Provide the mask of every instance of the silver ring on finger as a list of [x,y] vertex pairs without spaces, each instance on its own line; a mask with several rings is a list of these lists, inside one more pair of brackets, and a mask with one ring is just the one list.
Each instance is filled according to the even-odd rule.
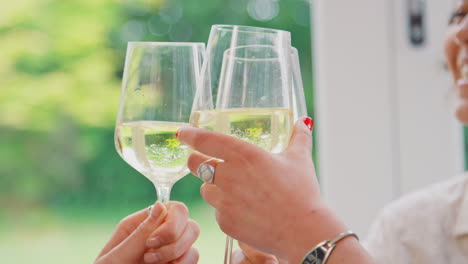
[[217,159],[212,158],[200,164],[197,170],[197,175],[200,179],[206,183],[212,183],[214,182],[215,168],[213,165],[207,163],[209,162]]

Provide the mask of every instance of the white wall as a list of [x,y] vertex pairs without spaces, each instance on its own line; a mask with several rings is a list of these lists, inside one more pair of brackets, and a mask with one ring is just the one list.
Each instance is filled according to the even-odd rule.
[[409,43],[407,29],[407,0],[360,0],[350,1],[328,0],[313,0],[312,5],[312,20],[314,48],[316,111],[316,129],[319,173],[324,194],[328,201],[353,229],[364,235],[372,219],[383,206],[400,195],[434,182],[442,180],[462,170],[461,129],[452,116],[448,99],[451,85],[448,74],[443,68],[442,42],[452,4],[447,1],[427,1],[427,38],[424,46],[416,48]]

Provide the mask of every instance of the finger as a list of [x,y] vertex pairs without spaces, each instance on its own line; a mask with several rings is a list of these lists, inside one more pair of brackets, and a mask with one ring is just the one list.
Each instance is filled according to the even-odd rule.
[[109,253],[110,262],[119,260],[118,264],[119,263],[130,263],[133,261],[139,260],[146,250],[146,240],[153,230],[159,227],[166,217],[167,213],[166,207],[160,202],[156,202],[156,203],[153,207],[151,212],[147,218],[122,242],[112,249]]
[[457,85],[459,97],[463,99],[468,99],[468,80],[462,79],[457,81]]
[[288,147],[285,152],[305,152],[310,154],[312,150],[312,139],[311,132],[313,128],[313,121],[310,117],[305,117],[300,119],[296,122],[292,136]]
[[189,220],[181,236],[177,240],[170,244],[165,245],[159,248],[153,248],[149,250],[144,255],[144,261],[149,264],[166,263],[177,259],[181,257],[184,253],[188,251],[199,235],[200,231],[198,224],[194,220]]
[[260,263],[273,264],[277,264],[278,262],[277,258],[274,255],[268,254],[258,250],[251,247],[246,244],[239,241],[238,243],[243,252],[247,259],[252,263]]
[[[231,258],[232,264],[252,264],[254,263],[250,262],[241,249],[237,249],[232,252],[232,256]],[[257,264],[256,262],[255,264]]]
[[121,220],[113,234],[110,239],[106,244],[99,254],[98,258],[106,254],[113,248],[119,244],[133,232],[148,216],[150,212],[147,207],[130,215]]
[[222,201],[223,194],[222,191],[216,186],[217,185],[204,183],[200,188],[200,192],[203,199],[210,205],[215,208],[219,208]]
[[179,202],[172,201],[167,204],[167,216],[163,224],[153,231],[146,242],[146,246],[150,248],[158,248],[162,246],[170,243],[178,239],[182,234],[186,226],[188,220],[189,214],[188,209],[183,203]]
[[200,153],[195,151],[191,153],[187,161],[187,165],[192,174],[196,174],[198,169],[199,165],[213,158]]
[[193,247],[189,249],[189,251],[184,254],[179,258],[171,262],[171,264],[194,264],[198,263],[199,255],[199,253],[197,249]]
[[207,162],[211,162],[208,164],[213,165],[218,165],[213,163],[217,163],[218,160],[214,159],[215,158],[210,157],[198,152],[192,152],[189,157],[187,161],[187,165],[189,169],[195,176],[200,177],[196,174],[198,173],[198,169],[201,164]]
[[201,176],[199,171],[200,165],[205,164],[211,165],[215,170],[215,173],[218,166],[218,164],[222,163],[224,161],[215,158],[209,157],[198,152],[193,152],[189,157],[187,162],[189,170],[197,177],[201,179],[203,181],[208,183],[215,184],[215,175],[212,176],[212,178],[211,182],[209,182]]
[[179,129],[178,132],[178,139],[185,144],[187,144],[195,150],[205,155],[228,161],[232,158],[241,157],[245,157],[246,154],[250,155],[253,152],[264,152],[264,150],[254,145],[242,140],[226,135],[198,128],[190,127],[186,126]]

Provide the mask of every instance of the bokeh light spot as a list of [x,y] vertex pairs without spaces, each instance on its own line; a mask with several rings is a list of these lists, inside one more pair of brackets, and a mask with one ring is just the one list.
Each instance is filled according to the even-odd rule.
[[306,2],[301,2],[297,4],[293,11],[293,18],[296,24],[303,26],[308,26],[310,23],[310,8],[308,3]]
[[129,41],[139,41],[143,39],[146,33],[146,24],[138,20],[130,20],[122,26],[121,33],[121,40],[125,43]]
[[271,20],[276,17],[279,13],[279,5],[277,0],[250,0],[247,6],[247,10],[250,16],[254,19],[260,21],[267,21]]
[[167,34],[170,30],[171,29],[171,25],[165,23],[159,16],[155,15],[151,17],[150,17],[147,22],[148,29],[151,34],[158,36],[163,36]]
[[174,24],[176,23],[182,18],[183,14],[183,9],[180,3],[174,2],[163,5],[160,9],[159,14],[162,20],[163,21],[168,24]]

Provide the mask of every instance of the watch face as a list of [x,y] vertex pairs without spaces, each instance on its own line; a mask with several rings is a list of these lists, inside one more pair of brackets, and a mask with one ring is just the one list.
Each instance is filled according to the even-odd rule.
[[309,254],[305,260],[304,260],[303,264],[322,264],[326,253],[322,248],[323,247],[319,247],[317,248],[311,252]]

